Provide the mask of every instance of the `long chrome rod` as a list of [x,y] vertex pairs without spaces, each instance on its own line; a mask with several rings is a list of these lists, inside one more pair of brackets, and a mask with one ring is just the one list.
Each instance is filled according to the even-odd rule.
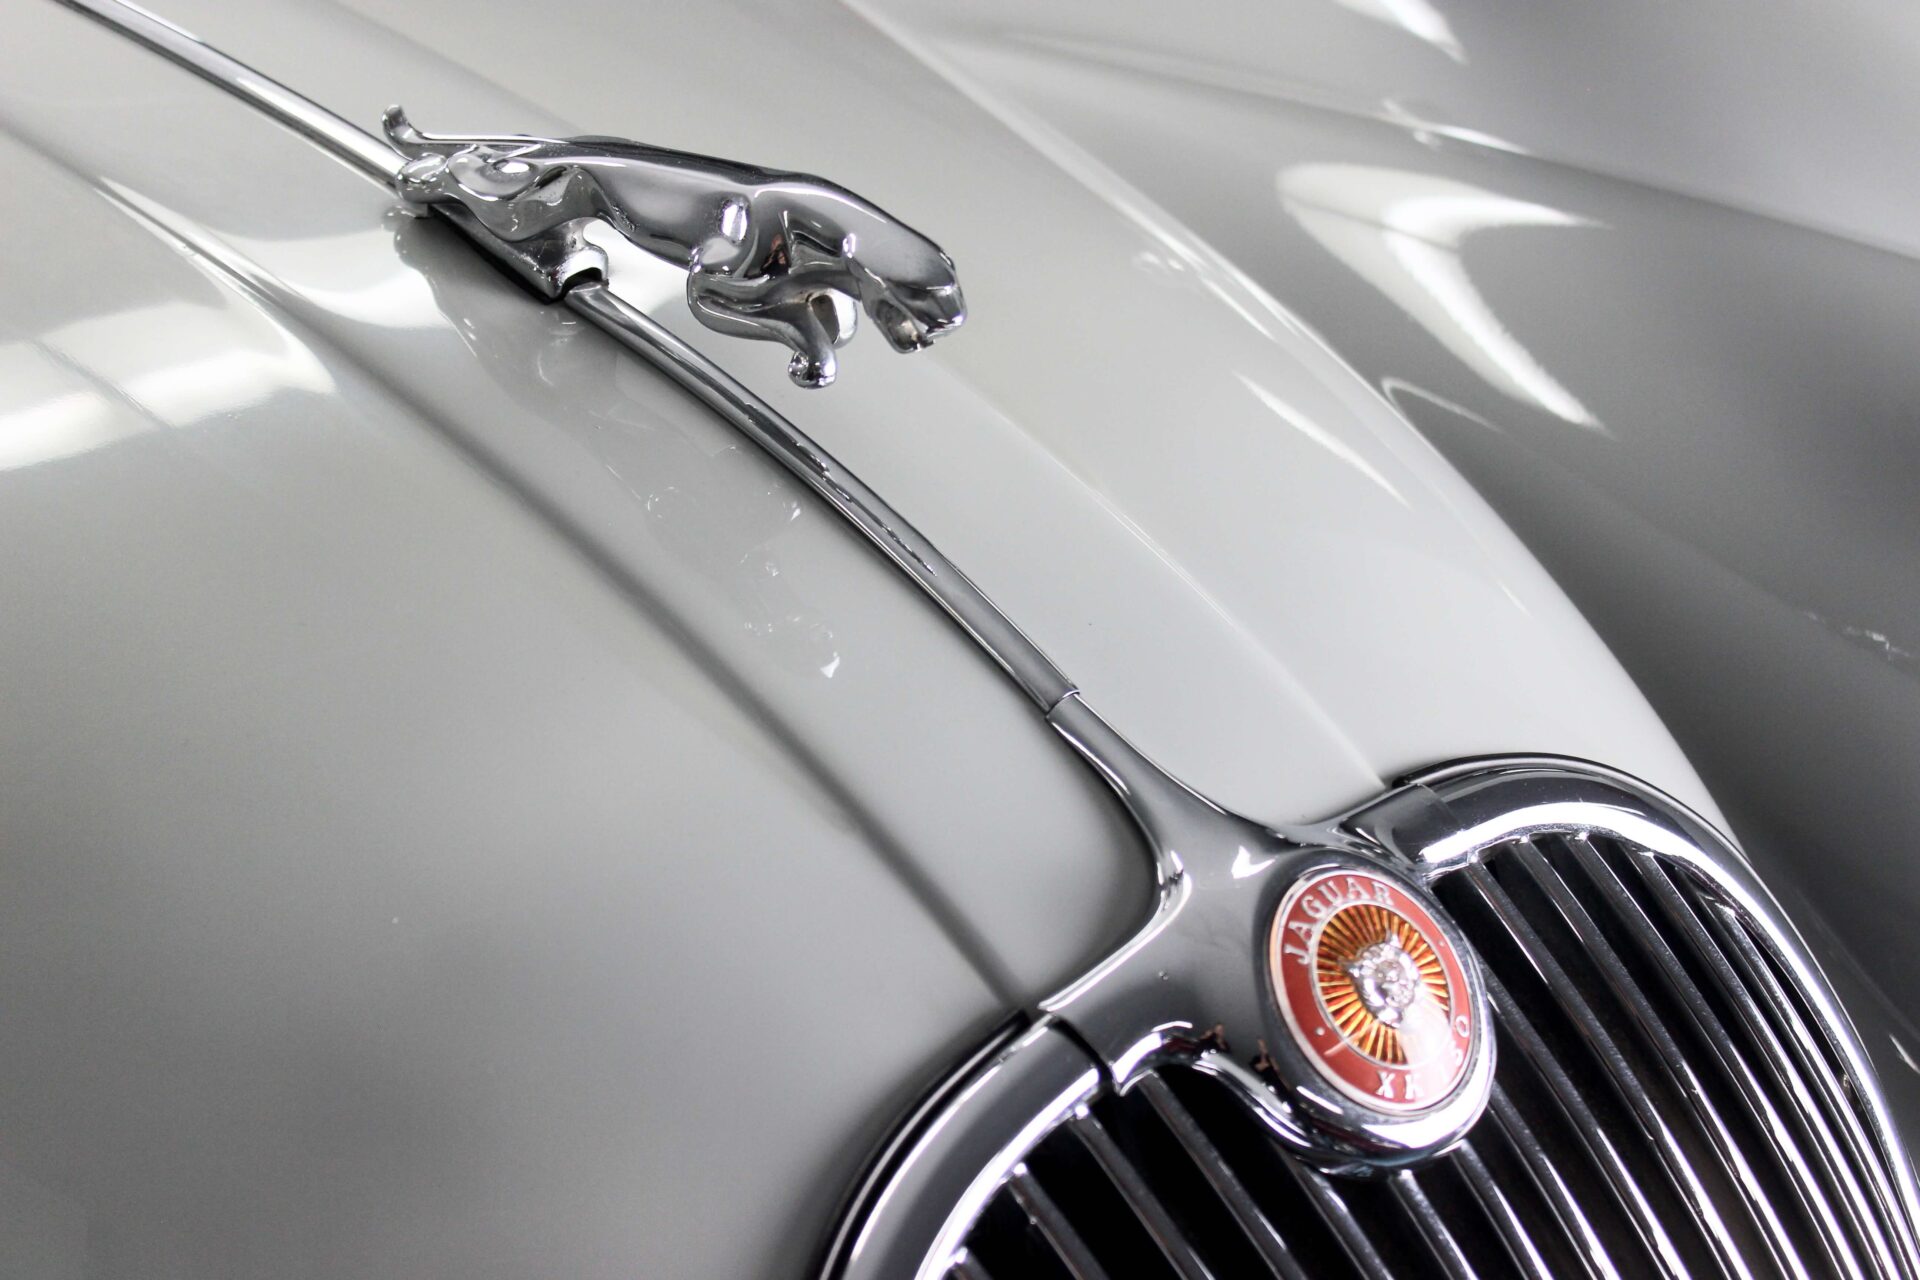
[[[566,305],[700,398],[824,499],[940,605],[1044,713],[1054,710],[1075,688],[1047,656],[992,601],[907,520],[822,447],[707,356],[613,292],[603,281],[575,286],[563,295]],[[382,139],[128,0],[58,0],[169,58],[306,137],[386,187],[392,188],[404,159]]]
[[1050,711],[1075,689],[1044,653],[999,608],[908,521],[801,430],[703,354],[600,282],[575,286],[564,295],[565,304],[640,355],[712,407],[822,497],[941,605],[1044,713]]

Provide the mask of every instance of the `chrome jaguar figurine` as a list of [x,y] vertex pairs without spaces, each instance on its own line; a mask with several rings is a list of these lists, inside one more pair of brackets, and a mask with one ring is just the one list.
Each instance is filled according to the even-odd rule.
[[859,196],[827,181],[605,137],[554,139],[513,135],[438,135],[422,133],[397,105],[384,115],[385,137],[404,158],[395,187],[410,210],[442,209],[551,299],[583,279],[607,275],[607,256],[584,235],[590,221],[603,220],[635,245],[688,270],[687,303],[703,324],[725,334],[782,342],[794,351],[788,373],[801,387],[825,387],[836,377],[835,349],[850,339],[858,321],[855,303],[864,308],[896,351],[915,351],[964,322],[964,303],[952,261],[937,245]]

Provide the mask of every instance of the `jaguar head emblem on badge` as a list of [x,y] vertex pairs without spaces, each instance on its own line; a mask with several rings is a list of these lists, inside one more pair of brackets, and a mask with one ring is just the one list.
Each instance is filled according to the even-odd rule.
[[433,135],[416,129],[398,106],[384,118],[386,140],[407,159],[395,178],[396,191],[413,210],[441,209],[546,297],[557,298],[575,284],[607,275],[607,255],[584,234],[591,223],[605,222],[633,245],[687,269],[687,303],[704,326],[729,335],[781,342],[793,351],[789,374],[801,386],[824,387],[836,377],[835,349],[850,340],[862,308],[893,348],[915,351],[964,323],[965,305],[951,259],[933,242],[853,192],[824,180],[605,137],[559,139],[517,135]]
[[1478,1027],[1465,968],[1452,943],[1432,913],[1406,889],[1374,872],[1332,868],[1304,876],[1289,888],[1273,918],[1268,959],[1270,981],[1288,1029],[1308,1063],[1348,1098],[1380,1112],[1399,1114],[1426,1109],[1449,1098],[1465,1077]]

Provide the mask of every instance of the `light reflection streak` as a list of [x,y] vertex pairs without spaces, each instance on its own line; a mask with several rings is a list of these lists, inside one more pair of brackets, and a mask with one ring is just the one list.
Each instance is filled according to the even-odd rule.
[[1276,178],[1283,207],[1309,235],[1387,297],[1489,383],[1572,424],[1604,434],[1605,428],[1583,403],[1553,377],[1504,325],[1466,271],[1461,250],[1468,235],[1489,229],[1523,227],[1588,228],[1602,225],[1578,215],[1430,175],[1381,167],[1317,163],[1285,167]]
[[260,404],[287,391],[334,392],[335,384],[327,369],[306,346],[278,326],[238,324],[232,311],[179,300],[74,319],[28,340],[0,344],[0,470],[16,469],[81,454],[140,434],[156,426],[188,427]]
[[[297,287],[301,295],[332,313],[360,323],[400,329],[431,328],[445,322],[429,286],[418,274],[396,260],[393,254],[394,229],[384,223],[328,235],[266,240],[227,233],[224,238],[251,260],[274,260],[278,276]],[[406,216],[395,212],[389,219]]]
[[1397,27],[1441,52],[1457,63],[1466,63],[1465,53],[1446,18],[1429,0],[1335,0],[1338,4],[1352,12]]
[[0,412],[0,472],[83,453],[138,432],[138,428],[128,431],[96,396],[82,392],[72,392]]
[[1245,374],[1235,374],[1240,382],[1268,409],[1294,429],[1381,488],[1403,506],[1411,506],[1403,493],[1382,473],[1336,434],[1318,425]]

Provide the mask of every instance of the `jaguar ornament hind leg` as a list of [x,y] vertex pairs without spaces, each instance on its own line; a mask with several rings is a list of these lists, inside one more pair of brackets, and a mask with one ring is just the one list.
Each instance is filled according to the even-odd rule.
[[795,351],[787,369],[795,384],[810,388],[828,385],[838,376],[835,350],[851,339],[858,323],[852,279],[840,255],[827,255],[786,238],[770,265],[749,275],[735,272],[735,263],[723,260],[717,267],[697,257],[690,265],[686,294],[689,307],[702,324],[718,332],[753,339],[780,341]]

